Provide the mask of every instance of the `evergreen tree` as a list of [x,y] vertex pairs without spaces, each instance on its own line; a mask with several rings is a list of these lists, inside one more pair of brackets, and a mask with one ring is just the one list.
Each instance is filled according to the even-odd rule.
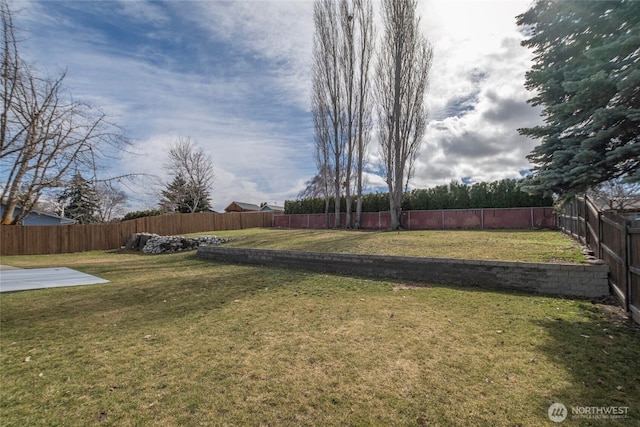
[[630,182],[640,181],[640,58],[637,53],[640,42],[640,2],[629,0],[599,1],[560,1],[538,0],[531,9],[518,17],[518,23],[530,36],[521,44],[534,50],[534,64],[526,76],[526,88],[536,91],[536,96],[529,101],[533,106],[544,106],[545,124],[537,127],[520,129],[520,133],[542,141],[527,158],[535,165],[533,175],[528,180],[528,190],[554,192],[564,197],[583,192],[607,180],[624,177]]
[[78,173],[76,173],[69,184],[59,196],[58,201],[61,205],[62,211],[59,213],[63,216],[77,220],[81,224],[98,223],[99,199],[95,186],[89,181],[85,179]]
[[160,207],[165,210],[186,213],[191,213],[205,211],[210,209],[210,192],[214,178],[212,161],[210,155],[206,153],[194,142],[187,138],[180,138],[171,145],[167,153],[168,158],[165,166],[173,178],[172,182],[168,183],[165,190],[161,192]]
[[200,212],[210,210],[210,202],[206,191],[197,191],[192,188],[193,184],[189,184],[181,174],[177,174],[174,178],[161,193],[162,197],[161,201],[159,205],[162,210],[173,212],[185,213]]

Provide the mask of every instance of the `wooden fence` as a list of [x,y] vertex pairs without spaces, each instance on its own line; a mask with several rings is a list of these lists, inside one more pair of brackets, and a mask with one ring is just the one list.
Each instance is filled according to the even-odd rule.
[[121,248],[131,234],[144,232],[162,235],[177,235],[209,231],[232,230],[259,227],[273,227],[273,212],[249,212],[245,213],[212,213],[174,214],[141,218],[117,223],[81,225],[47,226],[26,226],[6,225],[0,226],[0,256],[19,255],[52,254],[78,252],[96,250],[108,250]]
[[598,258],[602,259],[610,266],[610,274],[609,281],[612,290],[626,310],[631,313],[636,322],[640,323],[640,221],[632,221],[614,212],[601,212],[589,198],[581,198],[566,204],[563,211],[558,217],[559,226],[564,232],[573,236],[589,247]]
[[[463,209],[416,211],[406,211],[402,213],[402,228],[409,230],[438,229],[488,229],[557,228],[557,220],[555,210],[549,206],[539,208],[511,208],[489,209]],[[319,229],[328,227],[333,227],[335,214],[298,214],[294,215],[275,215],[274,220],[274,227]],[[389,212],[376,212],[374,213],[362,213],[361,220],[361,229],[386,229],[390,228],[391,218]],[[345,214],[341,214],[341,223],[343,227],[346,221]]]

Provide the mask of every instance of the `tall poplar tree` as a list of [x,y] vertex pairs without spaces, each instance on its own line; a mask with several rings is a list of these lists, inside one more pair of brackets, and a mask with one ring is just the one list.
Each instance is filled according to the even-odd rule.
[[352,136],[355,140],[352,146],[355,152],[355,171],[356,211],[354,228],[359,229],[363,202],[364,169],[367,153],[367,149],[371,139],[373,101],[371,77],[371,65],[375,48],[375,33],[373,21],[373,8],[370,0],[354,0],[353,5],[354,19],[356,23],[355,37],[358,39],[355,45],[356,64],[355,71],[355,84],[356,90],[354,111],[355,129]]
[[538,0],[529,10],[517,18],[518,23],[529,36],[521,43],[534,51],[534,64],[526,76],[526,87],[536,93],[529,104],[543,107],[544,125],[521,129],[519,133],[542,141],[527,158],[535,165],[527,186],[528,190],[558,194],[564,198],[578,194],[609,180],[622,178],[630,182],[640,182],[640,2],[629,0],[591,1],[560,1]]
[[413,170],[413,164],[418,153],[421,141],[425,131],[427,114],[424,103],[433,55],[432,47],[420,31],[419,24],[420,20],[416,10],[417,0],[382,0],[383,33],[376,73],[376,86],[380,141],[380,152],[383,162],[382,166],[389,191],[391,222],[391,229],[399,229],[403,195]]
[[[314,10],[314,21],[315,29],[313,59],[312,105],[316,145],[316,163],[325,183],[332,179],[330,192],[326,196],[327,204],[330,194],[338,201],[343,193],[346,200],[346,226],[351,227],[351,203],[354,192],[361,208],[363,166],[371,126],[370,115],[371,106],[370,99],[369,69],[373,52],[373,12],[370,0],[339,1],[327,0],[316,0]],[[334,227],[340,227],[340,203],[336,203]],[[359,224],[359,214],[354,224]]]

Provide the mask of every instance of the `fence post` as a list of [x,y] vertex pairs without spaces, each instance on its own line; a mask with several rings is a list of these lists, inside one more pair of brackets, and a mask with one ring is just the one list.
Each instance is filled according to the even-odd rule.
[[[580,212],[573,212],[575,211],[579,211],[578,204],[581,201],[575,200],[577,201],[571,203],[571,231],[574,235],[578,236],[580,235],[580,221],[579,216],[580,218]],[[580,240],[579,236],[578,240]]]
[[533,207],[531,208],[530,209],[530,217],[531,223],[530,227],[533,228],[534,228],[535,224],[534,223],[534,211]]
[[585,195],[584,202],[584,224],[585,222],[584,228],[585,240],[586,246],[593,250],[591,246],[590,238],[590,234],[588,230],[589,216],[588,196]]
[[598,212],[598,258],[601,259],[603,258],[603,228],[602,213],[599,209]]
[[629,229],[631,224],[630,225],[630,221],[625,221],[625,228],[624,226],[625,234],[626,248],[625,265],[625,269],[627,277],[627,285],[626,306],[625,308],[626,312],[630,312],[631,308],[632,288],[632,273],[631,269],[632,259],[632,247],[631,234]]

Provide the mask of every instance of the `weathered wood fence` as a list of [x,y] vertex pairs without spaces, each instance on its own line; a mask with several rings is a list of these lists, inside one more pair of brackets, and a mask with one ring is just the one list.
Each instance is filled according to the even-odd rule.
[[615,212],[607,211],[602,213],[590,199],[585,197],[577,199],[565,205],[564,210],[558,217],[559,226],[564,232],[573,236],[578,239],[590,248],[598,258],[602,259],[610,266],[610,275],[609,280],[612,291],[618,298],[625,309],[631,313],[636,322],[640,323],[640,221],[629,219]]
[[107,250],[120,248],[131,234],[144,232],[162,235],[176,235],[209,231],[232,230],[259,227],[273,227],[273,212],[249,212],[245,213],[213,213],[173,214],[141,218],[117,223],[81,225],[47,226],[0,226],[0,256],[67,253],[97,250]]
[[[406,211],[402,213],[402,228],[409,230],[438,229],[502,229],[549,228],[555,229],[557,225],[556,211],[550,207],[525,208],[461,209],[439,210],[426,210]],[[295,215],[275,215],[274,220],[274,226],[286,228],[302,228],[317,229],[333,227],[335,214],[297,214]],[[390,212],[363,212],[361,218],[361,229],[389,229],[391,222]],[[343,227],[346,223],[346,215],[342,213],[340,222]]]

